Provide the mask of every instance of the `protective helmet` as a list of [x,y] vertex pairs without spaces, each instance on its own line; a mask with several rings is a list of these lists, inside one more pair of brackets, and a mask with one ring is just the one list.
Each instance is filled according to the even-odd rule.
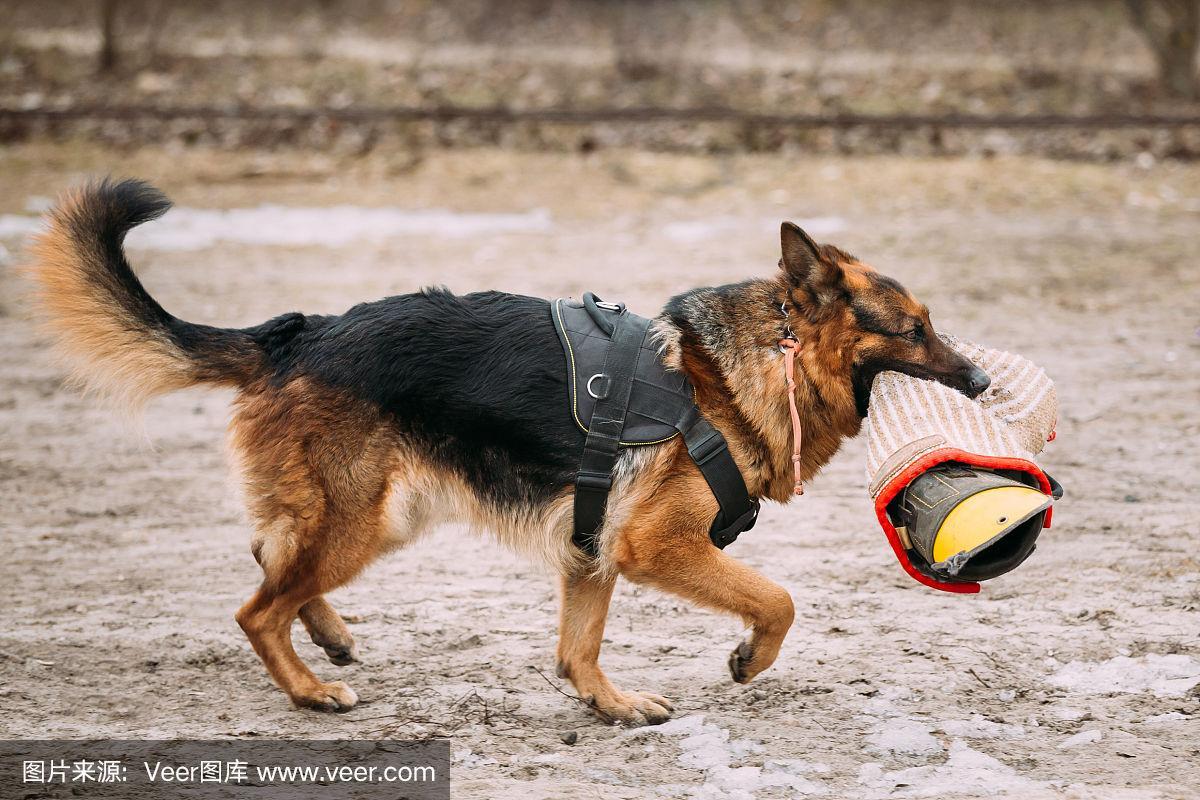
[[1006,475],[977,467],[952,462],[939,465],[920,474],[888,505],[888,512],[915,566],[932,577],[953,582],[986,580],[1006,573],[1017,567],[1032,553],[1053,498],[1039,490]]

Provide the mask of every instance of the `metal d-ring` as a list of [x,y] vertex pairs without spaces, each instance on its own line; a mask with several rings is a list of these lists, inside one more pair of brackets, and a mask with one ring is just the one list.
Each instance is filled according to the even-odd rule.
[[594,399],[603,399],[603,397],[607,396],[607,390],[604,396],[602,396],[594,392],[592,386],[593,382],[598,378],[605,378],[606,376],[602,373],[597,373],[590,377],[586,385],[586,389],[589,395]]

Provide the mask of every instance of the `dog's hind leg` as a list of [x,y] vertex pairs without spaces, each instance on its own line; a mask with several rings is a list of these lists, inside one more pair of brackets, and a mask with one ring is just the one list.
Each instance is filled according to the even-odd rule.
[[299,614],[320,645],[353,652],[353,638],[322,596],[349,581],[386,548],[385,512],[389,478],[396,456],[391,436],[370,408],[332,392],[316,389],[299,379],[275,393],[244,398],[234,425],[235,442],[242,457],[250,510],[258,525],[251,548],[265,576],[256,594],[237,612],[236,618],[270,674],[296,705],[323,710],[345,710],[356,705],[357,696],[345,683],[322,683],[294,652],[290,628]]
[[668,720],[673,709],[667,700],[654,694],[623,692],[612,685],[599,666],[598,660],[610,601],[616,578],[581,574],[562,577],[561,585],[560,636],[557,651],[557,674],[563,678],[569,678],[581,696],[602,720],[633,725],[656,724]]
[[299,609],[312,593],[312,589],[302,590],[298,587],[279,592],[263,587],[236,613],[236,619],[272,677],[296,705],[327,711],[348,710],[357,703],[357,695],[343,682],[322,683],[297,656],[291,644],[290,629]]
[[337,666],[344,666],[359,660],[354,639],[345,622],[322,595],[309,601],[299,608],[299,617],[314,644],[323,648],[329,660]]
[[[359,660],[354,639],[345,622],[322,595],[305,603],[299,610],[298,615],[314,644],[323,648],[330,661],[337,666],[344,666]],[[252,553],[262,567],[262,539],[260,538],[252,548]]]
[[[365,515],[348,515],[334,512],[327,506],[324,513],[314,515],[307,520],[284,515],[256,540],[256,549],[265,574],[264,581],[253,597],[236,613],[236,619],[272,677],[296,705],[327,711],[347,710],[357,704],[357,695],[343,682],[322,683],[294,652],[291,636],[292,623],[300,613],[313,619],[319,616],[321,625],[344,625],[322,596],[353,578],[378,553],[382,527],[370,524]],[[306,608],[317,613],[302,612]]]
[[[330,661],[337,666],[344,666],[358,661],[357,649],[352,635],[342,618],[322,595],[305,603],[299,610],[298,615],[314,644],[323,648]],[[260,536],[252,547],[252,553],[259,564],[263,567],[263,540]]]
[[[380,546],[383,552],[398,550],[410,544],[422,535],[429,527],[430,505],[428,497],[404,484],[402,473],[392,475],[394,483],[389,491],[384,518],[385,535]],[[355,641],[344,620],[323,596],[309,601],[299,609],[299,617],[314,644],[323,648],[330,662],[340,667],[360,661]]]

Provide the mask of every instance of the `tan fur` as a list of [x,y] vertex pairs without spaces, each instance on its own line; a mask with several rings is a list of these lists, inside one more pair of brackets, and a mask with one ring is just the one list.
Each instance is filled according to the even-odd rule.
[[88,279],[104,270],[96,242],[83,240],[72,231],[81,211],[84,192],[78,189],[63,196],[47,219],[47,229],[34,237],[24,269],[36,285],[34,297],[55,340],[58,353],[69,366],[74,385],[92,390],[117,405],[135,410],[152,397],[192,385],[197,381],[192,362],[162,334],[148,333],[119,306],[114,305]]
[[[738,338],[719,365],[698,349],[684,350],[678,332],[659,320],[655,327],[667,364],[687,372],[694,382],[701,411],[723,432],[751,492],[782,503],[790,499],[794,480],[790,463],[791,437],[783,359],[777,343],[789,325],[799,340],[798,368],[813,379],[797,383],[797,405],[804,423],[803,476],[807,482],[831,459],[845,438],[855,435],[862,425],[847,387],[833,381],[844,372],[850,348],[839,340],[840,327],[814,324],[793,316],[786,319],[777,309],[788,294],[784,281],[763,279],[746,291],[746,314],[753,321],[729,334]],[[758,458],[752,452],[762,450],[770,457]],[[829,375],[825,385],[819,380]]]
[[[793,602],[786,590],[711,545],[706,522],[716,511],[716,501],[681,445],[674,443],[662,447],[659,456],[648,466],[632,496],[633,507],[627,521],[609,541],[608,553],[618,573],[630,580],[681,596],[699,605],[739,617],[752,628],[752,636],[732,651],[728,664],[735,681],[746,682],[773,663],[794,617]],[[584,699],[602,719],[630,724],[660,723],[671,715],[672,704],[654,693],[621,691],[611,684],[597,663],[613,581],[611,575],[569,574],[562,579],[558,674],[571,680]]]

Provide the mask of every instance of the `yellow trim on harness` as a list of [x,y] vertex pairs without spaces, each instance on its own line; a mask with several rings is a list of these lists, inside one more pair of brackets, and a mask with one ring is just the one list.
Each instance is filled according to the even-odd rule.
[[[585,433],[590,433],[589,428],[579,419],[577,405],[577,387],[575,360],[569,334],[561,315],[560,306],[563,300],[559,298],[554,305],[554,313],[567,345],[571,373],[570,388],[572,414],[579,428]],[[658,440],[647,442],[619,442],[620,446],[632,447],[654,445],[666,442],[679,436],[679,430],[671,435]]]

